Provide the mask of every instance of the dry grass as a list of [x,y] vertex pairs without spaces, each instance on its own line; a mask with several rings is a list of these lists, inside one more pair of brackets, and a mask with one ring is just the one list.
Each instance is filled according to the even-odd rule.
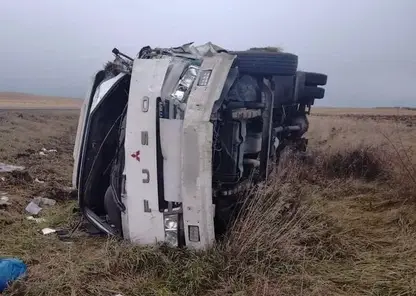
[[[76,126],[76,115],[68,111],[57,113],[37,113],[22,111],[22,116],[15,112],[0,113],[2,120],[1,137],[8,140],[0,143],[0,160],[28,166],[29,177],[6,175],[6,182],[0,183],[10,193],[12,205],[0,213],[0,255],[21,257],[30,267],[27,280],[15,283],[5,295],[137,295],[384,295],[416,295],[416,184],[411,181],[415,166],[415,155],[412,149],[416,143],[415,128],[399,121],[366,118],[356,119],[337,116],[311,116],[311,154],[301,159],[287,157],[285,162],[270,184],[255,189],[245,204],[241,219],[225,242],[206,252],[195,252],[184,250],[172,250],[164,247],[144,248],[104,238],[91,238],[78,231],[70,243],[61,241],[54,236],[43,236],[38,232],[42,226],[71,227],[78,218],[73,212],[74,203],[61,198],[56,206],[41,214],[49,221],[41,226],[24,219],[24,207],[29,196],[50,194],[49,183],[55,190],[70,183],[72,135]],[[31,153],[44,147],[59,149],[58,154],[45,158]],[[31,180],[36,176],[41,176],[47,184],[36,184]],[[54,128],[47,128],[48,124],[53,124]]]
[[346,115],[361,115],[374,116],[381,117],[385,115],[409,116],[416,116],[416,109],[408,108],[346,108],[324,107],[316,107],[312,109],[312,114],[329,115],[337,116]]

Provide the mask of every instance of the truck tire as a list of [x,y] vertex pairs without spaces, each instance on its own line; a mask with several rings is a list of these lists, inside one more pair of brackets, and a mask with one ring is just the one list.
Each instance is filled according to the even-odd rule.
[[257,75],[272,75],[291,76],[296,74],[298,62],[298,56],[288,53],[273,52],[251,51],[237,51],[228,53],[232,54],[237,55],[236,62],[240,73],[246,74]]
[[327,81],[327,75],[319,73],[308,72],[304,72],[305,76],[305,85],[308,86],[315,86],[322,85],[320,86],[326,85]]
[[313,98],[320,99],[324,98],[325,93],[325,89],[320,87],[312,86],[304,86],[304,87],[301,93],[301,97],[309,97]]
[[302,97],[297,101],[301,104],[305,104],[306,105],[311,104],[309,105],[314,105],[315,99],[317,98],[311,97]]

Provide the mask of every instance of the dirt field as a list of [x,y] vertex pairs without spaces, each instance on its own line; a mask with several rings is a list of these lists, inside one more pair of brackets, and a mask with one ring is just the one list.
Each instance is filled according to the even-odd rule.
[[0,110],[3,109],[79,109],[83,101],[79,99],[64,98],[58,97],[49,97],[18,93],[6,92],[0,92]]
[[[4,295],[69,295],[74,296],[97,295],[265,295],[416,295],[416,150],[416,112],[408,110],[402,115],[391,111],[372,109],[362,110],[316,109],[310,118],[311,126],[309,134],[312,157],[305,162],[294,161],[284,168],[274,182],[258,194],[258,201],[249,215],[226,243],[204,253],[159,248],[142,248],[104,238],[89,237],[77,231],[70,242],[59,240],[55,234],[41,235],[40,228],[49,227],[69,229],[74,226],[78,218],[74,210],[76,206],[65,187],[71,185],[72,151],[78,115],[76,110],[0,110],[0,162],[27,167],[23,172],[1,173],[0,190],[6,192],[11,204],[0,208],[0,256],[13,256],[23,259],[29,266],[28,277],[12,286]],[[26,220],[25,205],[35,196],[49,197],[57,200],[57,205],[43,209],[40,215],[47,222],[38,223]],[[42,148],[58,150],[41,156]]]
[[378,122],[385,121],[398,123],[399,122],[409,126],[414,126],[416,122],[416,109],[412,109],[386,108],[361,108],[363,109],[355,108],[315,108],[311,111],[313,115],[318,115],[321,117],[331,116],[329,117],[347,118],[355,120],[366,120],[370,119]]

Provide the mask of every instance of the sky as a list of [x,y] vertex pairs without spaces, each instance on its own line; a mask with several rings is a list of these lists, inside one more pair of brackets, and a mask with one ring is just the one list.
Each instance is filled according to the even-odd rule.
[[108,60],[112,58],[111,50],[115,47],[134,57],[143,46],[177,46],[191,41],[200,44],[210,41],[225,48],[235,50],[266,46],[278,46],[299,56],[299,70],[321,72],[328,75],[325,98],[317,104],[328,106],[354,107],[397,106],[416,106],[416,0],[255,0],[213,0],[207,1],[173,0],[146,1],[138,0],[73,0],[69,1],[49,0],[0,0],[0,91],[13,91],[47,95],[83,98],[91,76]]

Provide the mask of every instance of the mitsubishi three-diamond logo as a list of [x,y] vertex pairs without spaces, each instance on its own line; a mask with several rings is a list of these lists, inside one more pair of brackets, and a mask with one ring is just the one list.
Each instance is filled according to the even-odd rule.
[[139,150],[135,152],[136,153],[131,154],[131,157],[135,158],[136,160],[140,162],[140,151]]

